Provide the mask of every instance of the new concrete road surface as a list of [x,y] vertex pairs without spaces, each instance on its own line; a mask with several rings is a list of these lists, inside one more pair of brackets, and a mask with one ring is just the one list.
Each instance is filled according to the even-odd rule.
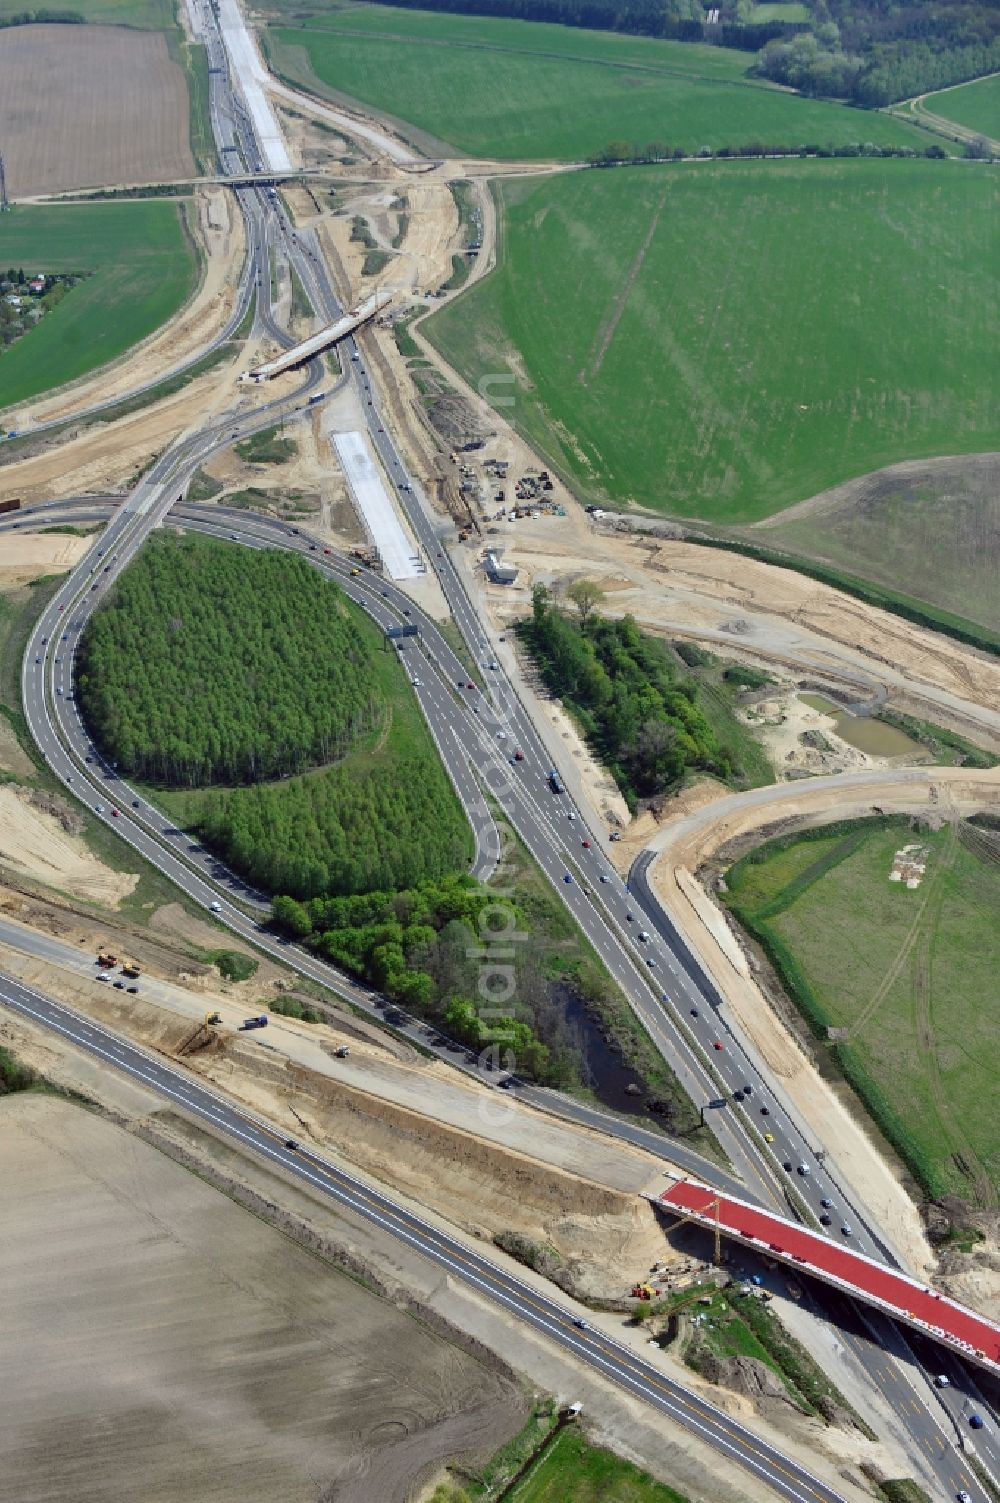
[[228,54],[232,72],[249,110],[261,156],[249,165],[259,170],[264,166],[276,171],[287,170],[292,166],[280,127],[263,87],[269,76],[261,63],[255,43],[249,32],[236,0],[219,0],[217,14],[223,41]]
[[419,577],[427,572],[412,540],[408,538],[383,483],[381,472],[370,454],[366,434],[355,432],[338,432],[330,436],[352,495],[389,577],[395,581]]
[[44,1025],[95,1057],[132,1078],[213,1131],[260,1156],[323,1197],[341,1205],[399,1239],[446,1270],[448,1275],[565,1349],[596,1372],[647,1403],[768,1484],[777,1496],[798,1503],[846,1503],[840,1493],[769,1445],[762,1438],[598,1331],[578,1325],[570,1311],[478,1254],[472,1247],[445,1233],[314,1152],[296,1146],[267,1121],[239,1110],[204,1086],[107,1029],[91,1023],[60,1004],[6,976],[0,975],[0,999],[16,1013]]

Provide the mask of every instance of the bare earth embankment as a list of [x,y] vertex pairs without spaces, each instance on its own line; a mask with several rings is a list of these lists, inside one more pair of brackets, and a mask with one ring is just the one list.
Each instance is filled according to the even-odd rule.
[[196,175],[188,137],[187,87],[182,67],[170,58],[164,34],[113,27],[43,25],[8,28],[0,36],[0,98],[3,102],[3,149],[9,196],[17,197],[118,184],[143,184]]

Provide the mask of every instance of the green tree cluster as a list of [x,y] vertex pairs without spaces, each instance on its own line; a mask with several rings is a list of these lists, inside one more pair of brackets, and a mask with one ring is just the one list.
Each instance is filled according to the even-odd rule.
[[[498,1066],[550,1084],[564,1084],[574,1076],[568,1048],[548,1045],[542,1037],[552,1023],[547,987],[536,969],[537,948],[530,943],[524,914],[466,876],[451,875],[435,881],[424,881],[404,891],[384,891],[301,902],[285,895],[274,900],[273,913],[279,927],[331,962],[477,1051],[489,1050]],[[491,936],[499,934],[505,962],[494,969],[490,958]],[[513,945],[505,937],[512,931],[521,933],[521,944]]]
[[641,633],[631,615],[613,622],[590,610],[583,620],[573,621],[554,606],[543,585],[533,591],[533,616],[518,624],[518,633],[530,650],[547,687],[562,698],[631,804],[677,785],[693,767],[725,777],[732,775],[732,752],[721,746],[699,704],[696,681],[679,675],[664,644]]
[[1000,69],[1000,13],[995,5],[979,0],[898,0],[891,5],[872,5],[870,0],[811,0],[814,22],[812,29],[770,40],[760,54],[753,72],[813,96],[846,98],[864,107],[875,107],[955,84]]
[[213,783],[245,783],[294,774],[341,757],[385,719],[387,705],[373,683],[370,652],[350,616],[340,591],[303,560],[273,551],[236,549],[214,539],[155,537],[120,578],[107,604],[94,614],[83,633],[78,652],[78,688],[83,715],[95,740],[125,774],[165,785],[195,787]]
[[228,790],[214,790],[205,797],[195,825],[203,840],[249,881],[270,892],[283,892],[300,899],[409,886],[424,879],[443,876],[469,864],[470,830],[439,760],[411,747],[393,757],[368,760],[358,757],[312,774],[278,783]]

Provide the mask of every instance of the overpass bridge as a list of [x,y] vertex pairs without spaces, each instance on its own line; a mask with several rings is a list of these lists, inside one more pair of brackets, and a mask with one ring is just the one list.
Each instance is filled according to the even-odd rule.
[[376,292],[371,294],[354,309],[266,363],[240,374],[240,381],[263,383],[308,360],[346,337],[392,302],[393,294],[386,292]]
[[810,1229],[737,1198],[723,1194],[695,1180],[681,1179],[659,1194],[645,1197],[661,1210],[751,1248],[763,1256],[811,1276],[939,1342],[967,1360],[1000,1377],[1000,1326],[908,1275]]

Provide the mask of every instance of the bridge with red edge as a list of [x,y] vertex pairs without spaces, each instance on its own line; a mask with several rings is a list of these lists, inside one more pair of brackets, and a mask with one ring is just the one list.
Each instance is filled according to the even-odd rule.
[[752,1248],[763,1256],[790,1266],[879,1309],[930,1338],[941,1342],[967,1359],[1000,1376],[1000,1326],[907,1275],[798,1224],[685,1178],[649,1200],[664,1210]]

